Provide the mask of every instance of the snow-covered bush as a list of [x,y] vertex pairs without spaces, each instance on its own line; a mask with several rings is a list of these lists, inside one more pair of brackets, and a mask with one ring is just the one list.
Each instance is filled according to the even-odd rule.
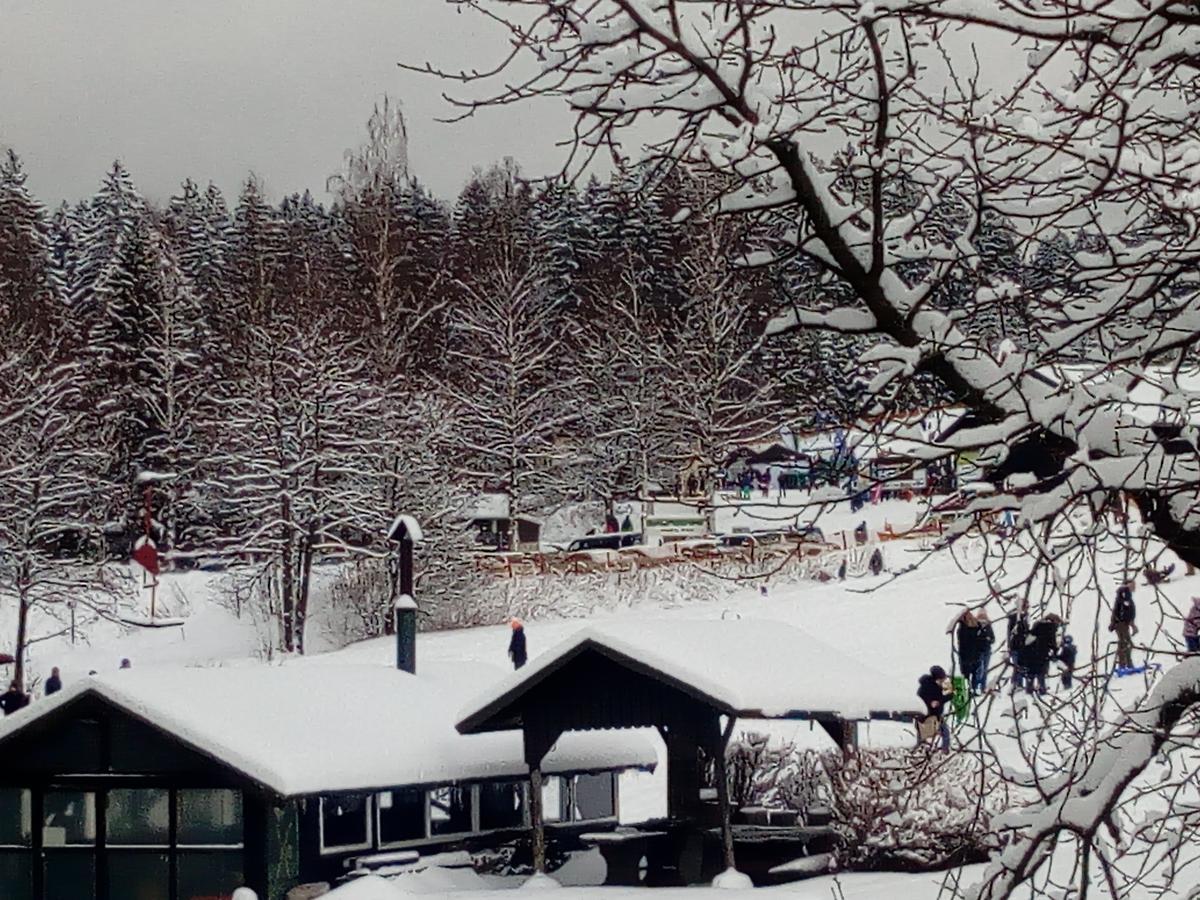
[[953,864],[984,860],[1000,844],[991,826],[992,818],[1005,811],[1013,800],[1006,785],[981,766],[977,757],[966,753],[931,754],[925,749],[869,748],[847,755],[835,751],[822,754],[821,761],[828,776],[839,869],[933,869]]
[[829,778],[821,762],[820,754],[810,749],[800,749],[790,744],[772,746],[767,736],[756,733],[746,733],[729,745],[726,755],[726,770],[731,800],[739,807],[761,807],[771,809],[795,810],[803,816],[814,806],[829,805],[830,789]]

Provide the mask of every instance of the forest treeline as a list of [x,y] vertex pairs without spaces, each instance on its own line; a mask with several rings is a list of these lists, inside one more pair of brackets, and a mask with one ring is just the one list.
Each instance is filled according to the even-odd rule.
[[[472,176],[453,205],[429,195],[390,146],[402,135],[402,121],[386,108],[372,119],[371,139],[331,184],[333,201],[324,205],[307,192],[271,202],[253,177],[235,199],[189,180],[163,205],[147,202],[122,164],[114,163],[92,198],[49,211],[29,192],[20,159],[10,151],[0,165],[0,526],[4,591],[25,606],[61,598],[61,564],[124,556],[146,528],[143,504],[150,495],[152,537],[170,565],[217,559],[253,560],[265,566],[282,614],[282,644],[290,650],[300,642],[314,559],[345,552],[383,555],[386,526],[399,509],[448,528],[465,498],[484,489],[508,493],[513,514],[544,512],[563,502],[633,494],[646,482],[669,482],[683,466],[718,467],[735,444],[813,422],[851,420],[864,395],[854,339],[822,332],[765,338],[769,316],[791,303],[835,304],[799,258],[767,268],[738,267],[735,252],[771,242],[771,221],[753,224],[709,212],[715,187],[678,170],[653,181],[630,174],[579,184],[529,184],[510,160]],[[1033,278],[1047,266],[1017,261],[1002,227],[996,227],[993,267]],[[1007,332],[1000,310],[974,327]]]

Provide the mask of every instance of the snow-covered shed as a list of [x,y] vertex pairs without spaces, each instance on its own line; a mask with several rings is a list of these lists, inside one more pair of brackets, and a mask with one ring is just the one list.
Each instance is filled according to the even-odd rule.
[[[902,673],[883,673],[795,627],[767,620],[667,620],[588,627],[535,659],[465,707],[457,727],[465,735],[522,729],[526,761],[536,784],[539,767],[549,761],[549,751],[568,734],[604,729],[659,728],[667,745],[668,815],[674,821],[700,818],[700,752],[716,765],[718,793],[724,789],[724,751],[738,719],[807,719],[817,722],[843,747],[856,742],[856,722],[873,719],[912,720],[918,713],[909,678]],[[729,865],[733,863],[727,803],[720,802]],[[536,849],[540,822],[536,805],[532,809]]]
[[[476,498],[466,509],[466,518],[475,534],[477,543],[486,549],[504,551],[537,551],[543,522],[529,515],[517,515],[514,520],[511,514],[509,497],[501,493],[485,493]],[[512,541],[512,532],[515,524],[515,546]]]
[[[515,732],[465,736],[454,730],[454,709],[496,675],[491,667],[441,667],[414,675],[386,666],[297,662],[280,665],[130,669],[87,679],[0,721],[0,896],[8,900],[62,896],[100,900],[151,897],[173,900],[225,897],[244,883],[266,900],[276,900],[297,882],[332,880],[352,858],[400,848],[435,849],[499,841],[528,831],[529,787],[521,735]],[[579,817],[616,819],[616,771],[656,764],[656,748],[641,735],[608,733],[563,738],[545,763],[558,795],[586,796],[569,811]]]

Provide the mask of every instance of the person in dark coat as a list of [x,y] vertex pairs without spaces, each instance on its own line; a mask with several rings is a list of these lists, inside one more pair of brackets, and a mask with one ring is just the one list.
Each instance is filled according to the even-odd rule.
[[980,609],[976,614],[976,623],[975,644],[977,655],[977,661],[974,669],[963,673],[968,675],[972,693],[981,694],[986,690],[992,647],[995,641],[995,633],[986,611]]
[[62,686],[59,667],[53,667],[50,676],[45,683],[44,688],[44,694],[47,698],[61,690]]
[[512,631],[508,653],[515,670],[520,669],[527,661],[527,655],[526,638],[523,627],[523,623],[517,618],[513,618],[510,623]]
[[1023,603],[1020,609],[1009,613],[1007,617],[1007,643],[1009,654],[1009,661],[1013,668],[1012,692],[1015,693],[1022,688],[1026,679],[1026,673],[1023,663],[1025,652],[1025,644],[1028,633],[1028,625],[1026,608]]
[[1027,671],[1026,686],[1028,693],[1046,694],[1046,678],[1051,660],[1057,658],[1058,648],[1057,632],[1061,620],[1056,614],[1050,614],[1040,620],[1031,627],[1025,643],[1024,664]]
[[965,610],[958,621],[955,632],[957,653],[959,668],[964,677],[970,680],[978,667],[979,660],[978,625],[975,614],[969,610]]
[[931,666],[930,672],[919,677],[917,696],[926,704],[926,719],[936,717],[943,752],[948,752],[950,745],[949,726],[945,716],[947,705],[953,694],[953,688],[945,670],[941,666]]
[[1071,635],[1064,635],[1058,655],[1058,659],[1062,666],[1062,683],[1064,688],[1069,689],[1073,686],[1073,676],[1077,658],[1077,648]]
[[1117,668],[1133,668],[1132,653],[1133,647],[1132,636],[1137,633],[1135,604],[1133,598],[1132,585],[1125,583],[1118,588],[1111,616],[1109,630],[1117,634]]
[[9,715],[25,707],[29,704],[30,700],[29,696],[19,689],[17,682],[13,681],[7,691],[0,696],[0,708],[5,716]]

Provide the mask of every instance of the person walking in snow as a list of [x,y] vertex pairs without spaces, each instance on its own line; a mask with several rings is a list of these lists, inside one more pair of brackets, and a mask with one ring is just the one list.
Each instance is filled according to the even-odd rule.
[[1195,653],[1200,652],[1200,596],[1192,598],[1192,607],[1184,620],[1183,633],[1186,648],[1188,653]]
[[1058,654],[1058,659],[1062,666],[1062,686],[1068,690],[1072,688],[1074,671],[1077,657],[1077,648],[1071,635],[1064,635],[1061,647]]
[[1133,668],[1132,656],[1133,644],[1132,637],[1137,633],[1136,618],[1136,608],[1133,598],[1132,585],[1127,582],[1118,587],[1108,630],[1117,634],[1117,668]]
[[44,688],[44,696],[48,697],[56,693],[61,690],[62,686],[59,667],[53,667],[51,674],[45,683]]
[[[930,725],[935,724],[943,752],[949,752],[950,746],[949,726],[945,716],[947,706],[953,695],[953,688],[949,677],[942,667],[936,665],[931,667],[928,673],[920,676],[917,696],[925,703],[926,709],[925,723]],[[927,732],[922,728],[919,732],[923,740]]]
[[508,650],[508,654],[514,666],[514,670],[519,670],[527,661],[527,655],[526,638],[521,620],[517,618],[513,618],[510,623],[512,633]]
[[956,647],[959,669],[964,677],[971,681],[978,666],[979,658],[979,650],[977,620],[975,614],[969,610],[964,610],[958,621],[955,630]]
[[13,681],[7,691],[0,696],[0,708],[5,716],[10,715],[23,708],[29,704],[30,700],[29,696],[19,689],[17,682]]
[[1020,609],[1010,612],[1007,617],[1007,643],[1009,655],[1009,661],[1013,669],[1012,693],[1014,694],[1023,687],[1026,675],[1023,663],[1025,651],[1025,644],[1028,634],[1027,605],[1022,603]]
[[1051,659],[1057,658],[1058,651],[1057,632],[1062,619],[1053,613],[1041,619],[1030,628],[1026,642],[1025,653],[1026,657],[1025,666],[1027,671],[1026,688],[1028,693],[1042,695],[1047,694],[1046,681]]
[[976,624],[975,645],[976,643],[977,661],[975,667],[969,674],[971,691],[975,694],[981,694],[987,689],[987,680],[992,648],[995,641],[995,633],[985,609],[975,612]]

